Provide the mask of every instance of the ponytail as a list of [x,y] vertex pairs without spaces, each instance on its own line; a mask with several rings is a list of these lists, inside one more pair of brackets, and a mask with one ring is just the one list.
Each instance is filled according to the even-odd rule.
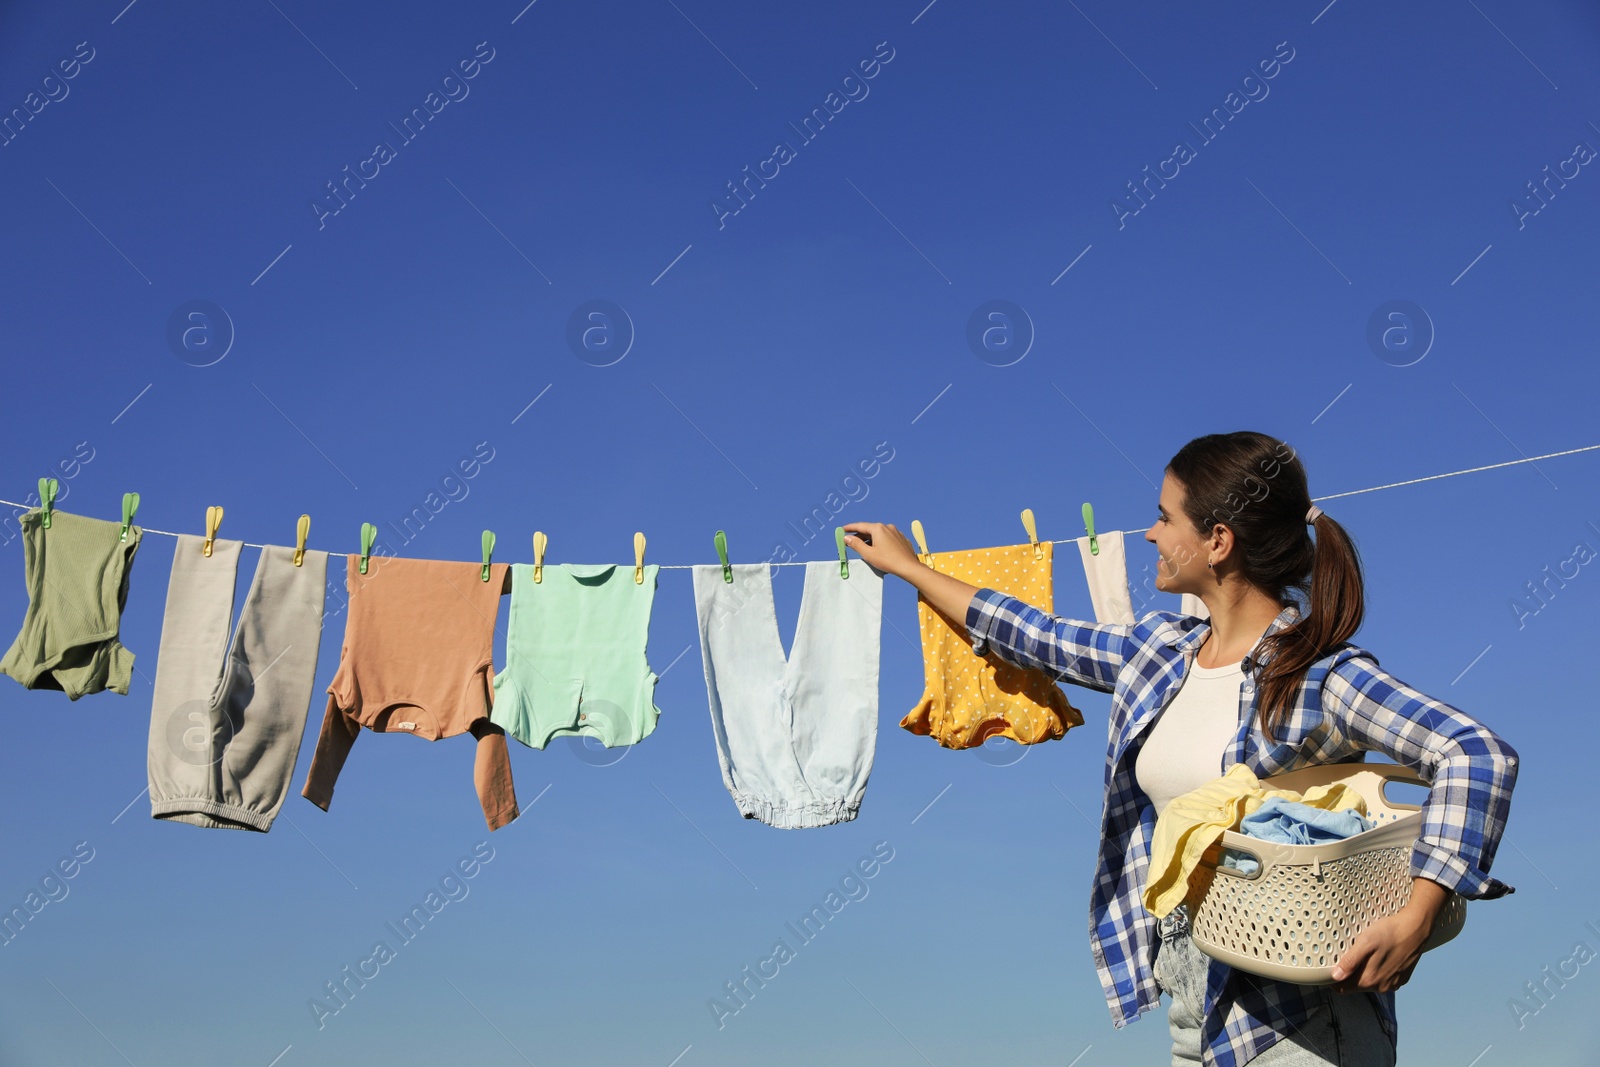
[[1292,701],[1311,664],[1348,641],[1360,627],[1364,613],[1364,582],[1357,548],[1343,526],[1311,504],[1304,467],[1291,447],[1268,434],[1241,431],[1201,436],[1183,446],[1166,468],[1185,489],[1185,512],[1203,536],[1209,537],[1218,523],[1228,525],[1235,536],[1242,578],[1284,606],[1304,600],[1297,622],[1263,639],[1260,650],[1260,727],[1269,741],[1292,712]]

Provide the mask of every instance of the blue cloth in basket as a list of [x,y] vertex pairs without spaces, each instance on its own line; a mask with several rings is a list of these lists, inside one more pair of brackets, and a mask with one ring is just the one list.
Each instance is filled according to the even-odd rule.
[[[1375,825],[1374,821],[1362,815],[1354,808],[1332,811],[1277,797],[1269,797],[1253,812],[1243,817],[1238,832],[1264,840],[1288,844],[1318,844],[1345,839],[1370,829]],[[1259,868],[1258,860],[1230,848],[1223,848],[1218,865],[1229,867],[1246,876],[1254,875]]]

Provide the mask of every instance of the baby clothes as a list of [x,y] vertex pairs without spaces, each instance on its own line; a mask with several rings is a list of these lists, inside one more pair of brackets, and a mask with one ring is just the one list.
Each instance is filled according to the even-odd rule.
[[1345,839],[1371,829],[1374,824],[1364,813],[1353,808],[1341,810],[1324,810],[1307,804],[1278,797],[1269,797],[1258,809],[1242,818],[1239,833],[1269,841],[1292,844],[1316,844]]
[[474,781],[487,824],[494,831],[518,817],[504,732],[491,723],[494,623],[509,574],[509,564],[492,564],[489,582],[481,580],[481,563],[370,556],[368,574],[360,573],[358,555],[347,556],[348,619],[339,667],[328,689],[329,699],[320,735],[302,795],[327,811],[336,779],[362,726],[377,732],[405,732],[432,741],[469,732],[477,739]]
[[652,701],[657,677],[649,668],[645,649],[659,565],[645,565],[642,584],[634,582],[634,569],[613,564],[543,566],[540,582],[534,583],[532,564],[514,563],[506,667],[492,679],[495,692],[491,721],[527,746],[542,750],[554,736],[593,736],[607,748],[635,744],[654,731],[660,711]]
[[1359,792],[1342,782],[1314,786],[1304,792],[1266,787],[1248,765],[1236,762],[1221,776],[1196,789],[1174,798],[1158,818],[1150,846],[1151,850],[1142,900],[1146,909],[1158,918],[1167,915],[1190,895],[1192,876],[1207,850],[1238,825],[1242,817],[1258,809],[1268,798],[1277,797],[1328,810],[1356,809],[1359,815],[1366,815],[1366,802]]
[[[1254,811],[1241,819],[1237,832],[1268,841],[1289,844],[1320,844],[1348,838],[1372,829],[1375,823],[1355,808],[1333,811],[1278,797],[1269,797]],[[1223,848],[1218,866],[1230,866],[1246,876],[1254,875],[1260,863],[1254,858],[1230,848]]]
[[1098,623],[1132,623],[1136,621],[1132,608],[1127,575],[1124,537],[1120,530],[1097,534],[1098,553],[1092,552],[1087,536],[1077,540],[1096,619]]
[[[1083,723],[1083,718],[1052,678],[1043,672],[1019,667],[992,655],[978,656],[967,639],[964,620],[958,625],[937,612],[919,594],[918,614],[925,669],[925,691],[919,703],[899,724],[914,733],[933,736],[942,746],[959,749],[981,746],[989,736],[1004,736],[1024,745],[1062,737],[1068,729]],[[931,554],[934,569],[980,587],[994,588],[1049,613],[1052,609],[1052,544],[1044,542],[1031,544]]]
[[121,613],[125,605],[132,564],[144,531],[130,524],[125,541],[121,540],[121,524],[52,509],[51,527],[43,528],[41,508],[32,509],[20,516],[29,603],[20,632],[0,662],[0,673],[8,674],[29,689],[63,690],[70,700],[107,689],[127,695],[135,656],[118,641]]
[[157,662],[148,743],[148,769],[152,817],[204,827],[268,832],[287,795],[309,710],[321,636],[328,553],[306,550],[300,567],[293,565],[294,549],[275,545],[262,548],[232,643],[228,638],[242,541],[214,539],[210,557],[203,553],[203,537],[179,534],[171,572]]
[[882,575],[860,559],[850,559],[848,579],[841,576],[839,562],[806,562],[801,604],[792,650],[786,661],[778,628],[768,564],[731,564],[732,583],[725,581],[721,564],[691,568],[714,737],[724,783],[743,816],[780,828],[810,828],[852,820],[856,818],[873,764],[877,731]]

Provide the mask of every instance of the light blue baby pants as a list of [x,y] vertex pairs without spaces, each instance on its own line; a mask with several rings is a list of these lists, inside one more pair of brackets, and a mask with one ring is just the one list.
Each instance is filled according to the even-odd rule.
[[806,562],[801,605],[791,654],[786,661],[777,624],[769,564],[732,564],[732,583],[725,581],[721,564],[696,566],[692,572],[711,718],[724,782],[743,816],[780,828],[818,827],[855,819],[873,766],[877,730],[882,574],[859,559],[850,559],[848,578],[841,577],[839,562]]

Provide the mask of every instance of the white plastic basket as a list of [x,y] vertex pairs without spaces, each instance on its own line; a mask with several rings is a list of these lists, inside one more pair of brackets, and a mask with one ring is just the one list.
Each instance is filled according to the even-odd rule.
[[[1429,784],[1409,768],[1388,764],[1344,763],[1320,765],[1262,779],[1263,786],[1302,792],[1323,784],[1343,783],[1362,795],[1375,828],[1350,838],[1316,845],[1282,845],[1228,830],[1204,855],[1195,873],[1195,891],[1203,894],[1189,919],[1193,944],[1206,954],[1248,973],[1304,985],[1330,985],[1332,968],[1364,928],[1404,907],[1411,893],[1410,854],[1421,827],[1420,805],[1390,803],[1383,791],[1389,781]],[[1450,891],[1423,949],[1429,950],[1457,936],[1465,920],[1465,899]],[[1223,848],[1231,848],[1259,859],[1259,869],[1249,876],[1217,863]]]

